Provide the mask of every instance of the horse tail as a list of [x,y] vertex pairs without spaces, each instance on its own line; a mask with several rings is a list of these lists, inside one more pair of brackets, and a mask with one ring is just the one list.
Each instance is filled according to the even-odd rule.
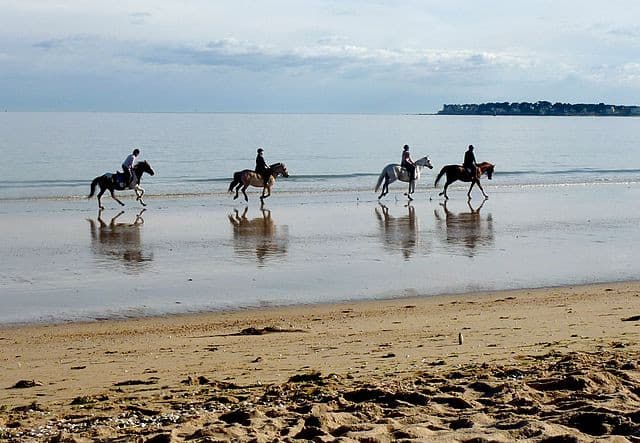
[[385,170],[383,170],[379,176],[375,189],[375,192],[379,192],[378,191],[383,181],[386,174]]
[[240,183],[241,183],[241,180],[242,172],[240,171],[233,173],[233,179],[229,187],[228,192],[233,192],[233,188]]
[[441,170],[437,176],[435,181],[434,183],[434,187],[437,187],[439,181],[446,172],[447,168],[447,166],[444,166]]
[[90,198],[94,196],[96,185],[98,184],[99,180],[100,177],[97,177],[92,181],[91,186],[90,193],[87,198]]

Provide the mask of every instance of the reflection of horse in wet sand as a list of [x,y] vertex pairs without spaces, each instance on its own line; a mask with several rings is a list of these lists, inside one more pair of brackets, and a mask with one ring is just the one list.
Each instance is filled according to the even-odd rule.
[[412,201],[411,193],[412,195],[415,191],[415,184],[420,178],[422,168],[426,166],[427,168],[432,169],[433,167],[428,156],[425,156],[415,161],[416,167],[415,177],[414,181],[410,182],[407,170],[399,164],[390,164],[384,167],[379,177],[375,189],[375,193],[379,190],[382,184],[382,191],[378,198],[380,199],[389,193],[388,188],[389,184],[397,180],[410,183],[408,191],[404,194]]
[[261,265],[267,257],[274,256],[281,256],[286,254],[288,245],[288,233],[285,226],[283,235],[278,235],[276,226],[272,218],[270,210],[265,209],[261,209],[262,216],[251,219],[247,217],[248,208],[245,208],[241,215],[237,208],[228,218],[233,228],[233,236],[235,249],[238,254],[246,257],[255,255]]
[[447,192],[447,187],[455,181],[472,182],[467,194],[468,198],[471,199],[471,191],[474,185],[478,185],[485,199],[489,197],[484,191],[480,183],[480,177],[486,173],[489,180],[491,180],[494,170],[494,165],[488,162],[483,162],[478,164],[477,165],[476,176],[472,177],[464,167],[459,165],[447,165],[442,168],[435,181],[434,186],[437,187],[438,183],[442,176],[446,174],[446,181],[443,192],[439,194],[440,196],[444,195],[445,199],[448,199]]
[[440,227],[444,229],[445,236],[444,237],[446,242],[452,245],[460,245],[469,250],[472,255],[478,246],[485,246],[490,245],[493,241],[494,236],[493,231],[493,219],[490,213],[484,219],[480,212],[487,199],[485,199],[475,210],[468,199],[467,204],[470,212],[464,212],[454,213],[448,209],[446,200],[440,204],[444,210],[445,216],[444,221],[441,217],[438,211],[434,210],[435,217]]
[[415,208],[410,204],[406,205],[408,213],[405,215],[397,217],[390,215],[388,207],[382,204],[375,208],[376,216],[378,220],[383,243],[387,247],[392,250],[400,250],[405,259],[409,259],[416,249],[419,235],[418,228],[418,221],[415,212]]
[[141,228],[144,222],[142,215],[145,211],[145,208],[136,215],[134,222],[128,223],[116,221],[124,214],[124,210],[120,212],[112,218],[107,225],[102,218],[102,210],[98,212],[97,222],[92,219],[87,219],[90,224],[90,228],[92,249],[97,256],[111,259],[115,259],[122,262],[126,268],[134,272],[139,271],[144,264],[153,260],[153,253],[143,253],[141,237]]
[[239,190],[241,190],[246,202],[248,201],[248,197],[245,191],[250,186],[261,188],[263,188],[262,194],[260,197],[261,203],[264,203],[264,199],[268,198],[271,194],[271,189],[274,185],[278,175],[282,175],[284,178],[289,177],[289,175],[285,164],[281,163],[276,163],[270,166],[272,173],[265,187],[263,177],[250,169],[234,172],[232,181],[229,186],[228,192],[231,193],[235,190],[235,194],[234,199],[237,199]]

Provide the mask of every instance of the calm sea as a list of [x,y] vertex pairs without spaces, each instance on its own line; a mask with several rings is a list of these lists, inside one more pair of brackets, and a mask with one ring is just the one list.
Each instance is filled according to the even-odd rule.
[[[639,118],[414,116],[410,115],[162,114],[74,113],[0,113],[0,307],[0,323],[79,320],[278,305],[384,298],[640,279],[637,246],[640,242],[638,203],[640,197]],[[98,212],[95,200],[85,200],[92,178],[119,168],[124,157],[138,146],[157,174],[143,179],[148,206],[145,212],[129,193],[123,193],[124,208],[106,196],[106,211]],[[461,162],[468,144],[475,144],[477,160],[496,163],[493,181],[482,180],[490,199],[483,201],[477,189],[468,203],[465,185],[449,188],[450,201],[444,203],[432,186],[436,173],[443,165]],[[249,204],[226,195],[230,177],[235,170],[254,167],[256,147],[264,146],[267,162],[285,162],[292,177],[279,180],[265,207],[261,209],[255,188],[249,194]],[[400,185],[392,184],[390,194],[379,204],[373,189],[384,165],[399,162],[403,144],[410,144],[414,159],[428,154],[436,168],[422,176],[413,204],[407,205]]]
[[285,162],[292,177],[278,184],[278,189],[289,195],[299,192],[354,191],[369,192],[384,164],[399,162],[402,145],[410,144],[414,158],[429,155],[437,171],[444,164],[461,163],[467,144],[475,144],[477,160],[495,162],[500,186],[555,185],[602,182],[623,183],[640,181],[640,161],[638,157],[639,118],[556,117],[486,117],[462,116],[278,114],[99,113],[0,113],[0,150],[3,160],[0,166],[0,200],[30,198],[77,198],[87,195],[90,179],[105,172],[118,170],[125,156],[136,146],[142,149],[142,158],[150,162],[157,174],[153,178],[145,177],[144,186],[149,195],[212,194],[225,192],[234,170],[253,168],[256,148],[262,145],[268,162]]

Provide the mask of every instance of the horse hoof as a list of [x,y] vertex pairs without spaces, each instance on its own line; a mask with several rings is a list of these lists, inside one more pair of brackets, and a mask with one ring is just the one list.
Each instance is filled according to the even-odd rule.
[[236,196],[232,198],[234,199],[232,200],[236,200],[238,197],[238,196]]

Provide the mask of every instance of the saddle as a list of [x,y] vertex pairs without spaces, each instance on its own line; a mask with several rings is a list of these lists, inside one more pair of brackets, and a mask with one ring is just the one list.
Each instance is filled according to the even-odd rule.
[[[461,165],[460,167],[465,177],[466,176],[469,180],[473,179],[472,175],[467,168]],[[475,170],[476,173],[475,176],[476,179],[480,179],[480,171],[478,167],[476,167]]]
[[105,175],[110,179],[114,189],[116,190],[120,190],[133,189],[132,185],[134,178],[132,177],[132,183],[127,184],[125,181],[125,176],[123,172],[119,171],[115,173],[106,173]]

